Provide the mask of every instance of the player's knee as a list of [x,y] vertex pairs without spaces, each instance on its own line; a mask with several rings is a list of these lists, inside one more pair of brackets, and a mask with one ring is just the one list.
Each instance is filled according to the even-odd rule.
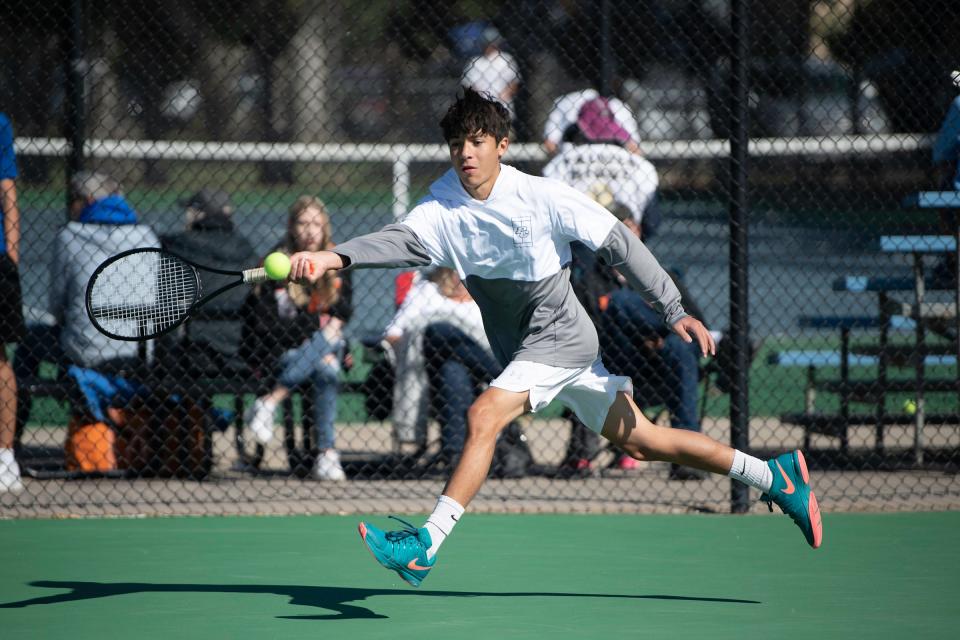
[[648,461],[653,459],[651,450],[642,443],[627,443],[621,446],[624,452],[631,457],[639,461]]
[[499,417],[494,409],[481,400],[473,404],[468,411],[467,417],[468,433],[469,437],[482,438],[495,438],[501,426],[499,423]]

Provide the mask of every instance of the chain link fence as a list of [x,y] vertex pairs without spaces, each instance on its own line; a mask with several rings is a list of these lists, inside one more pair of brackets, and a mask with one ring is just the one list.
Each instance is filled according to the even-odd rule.
[[[763,457],[802,446],[813,469],[820,503],[826,510],[952,509],[960,506],[960,416],[957,359],[957,164],[960,109],[950,71],[959,67],[957,3],[880,0],[750,0],[305,1],[114,0],[8,1],[0,39],[0,109],[13,125],[16,169],[3,162],[5,194],[15,185],[19,225],[9,195],[4,201],[6,273],[19,276],[25,331],[15,331],[16,292],[6,280],[0,448],[14,446],[23,484],[0,491],[3,517],[88,514],[415,511],[428,507],[458,458],[471,400],[498,374],[473,303],[453,272],[392,270],[347,272],[310,288],[286,285],[234,289],[168,336],[145,344],[113,342],[94,331],[84,312],[85,283],[98,263],[128,247],[161,246],[203,265],[232,270],[258,265],[269,252],[328,246],[379,228],[409,211],[450,161],[437,124],[462,85],[501,99],[514,117],[507,162],[531,174],[555,177],[586,191],[637,231],[684,291],[684,304],[721,336],[719,357],[702,361],[608,271],[575,252],[574,287],[598,328],[608,368],[634,379],[638,404],[659,424],[701,431]],[[490,479],[471,508],[502,511],[741,511],[757,507],[725,477],[703,477],[664,463],[637,463],[601,442],[557,404],[512,423],[499,440]]]

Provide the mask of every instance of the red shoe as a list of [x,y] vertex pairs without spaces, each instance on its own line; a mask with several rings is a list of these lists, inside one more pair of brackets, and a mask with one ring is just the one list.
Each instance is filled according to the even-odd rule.
[[638,466],[638,461],[632,457],[626,454],[621,454],[616,461],[616,467],[621,470],[635,470]]

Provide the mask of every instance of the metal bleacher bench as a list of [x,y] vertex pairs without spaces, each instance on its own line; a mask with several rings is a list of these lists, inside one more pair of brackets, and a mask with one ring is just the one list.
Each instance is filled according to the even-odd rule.
[[[915,424],[916,415],[907,413],[888,413],[884,402],[888,393],[917,391],[916,380],[888,380],[886,367],[912,367],[922,362],[922,366],[954,366],[958,361],[949,346],[918,351],[912,345],[896,346],[887,344],[888,330],[911,330],[916,322],[910,318],[897,315],[880,316],[802,317],[799,322],[801,328],[841,330],[840,350],[787,350],[768,354],[767,364],[780,367],[803,367],[807,372],[804,390],[804,409],[802,413],[789,413],[781,416],[783,422],[802,426],[804,430],[804,447],[809,449],[811,433],[823,434],[839,438],[841,451],[846,452],[849,445],[848,430],[851,426],[874,425],[876,434],[875,449],[882,450],[885,426]],[[881,344],[850,346],[850,332],[856,329],[881,331]],[[833,393],[839,397],[839,412],[830,414],[818,412],[816,403],[817,392]],[[931,392],[949,392],[957,389],[957,381],[953,379],[923,379],[922,389]],[[870,380],[852,380],[851,369],[875,366],[878,375]],[[960,423],[960,415],[928,415],[924,417],[929,422]],[[850,403],[871,403],[875,407],[873,413],[852,413]],[[839,376],[827,379],[818,377],[818,372],[824,369],[839,369]]]

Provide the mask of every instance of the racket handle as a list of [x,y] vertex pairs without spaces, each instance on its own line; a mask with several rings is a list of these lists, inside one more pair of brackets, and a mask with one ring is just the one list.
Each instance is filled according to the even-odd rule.
[[257,268],[247,269],[242,271],[242,278],[244,283],[249,284],[255,284],[267,281],[268,279],[265,268],[261,267]]

